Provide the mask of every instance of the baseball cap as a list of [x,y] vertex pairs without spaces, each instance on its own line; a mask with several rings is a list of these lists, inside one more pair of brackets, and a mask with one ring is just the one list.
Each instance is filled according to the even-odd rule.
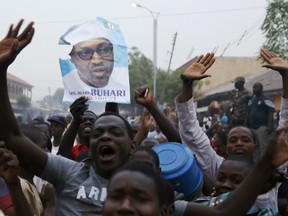
[[54,115],[52,116],[47,119],[47,121],[51,122],[55,122],[62,125],[62,126],[66,128],[67,124],[65,117],[60,115]]
[[237,77],[236,77],[234,81],[234,83],[241,82],[245,82],[245,78],[241,76]]

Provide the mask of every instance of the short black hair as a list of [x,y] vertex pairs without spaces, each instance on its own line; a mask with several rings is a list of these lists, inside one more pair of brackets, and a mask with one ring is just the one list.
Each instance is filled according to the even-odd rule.
[[157,168],[160,168],[160,162],[158,154],[152,149],[150,147],[146,146],[139,146],[136,150],[136,152],[144,151],[145,152],[152,157],[155,164]]
[[96,119],[97,117],[97,115],[91,110],[85,110],[84,114],[85,113],[92,113],[95,117]]
[[[152,180],[155,184],[157,194],[160,207],[161,207],[166,204],[166,198],[162,195],[166,194],[165,191],[166,187],[164,186],[163,179],[159,174],[157,174],[155,170],[146,164],[142,162],[138,161],[131,161],[120,168],[113,174],[110,180],[111,183],[112,178],[122,171],[125,171],[138,172],[146,176]],[[108,187],[109,189],[109,184]]]
[[227,135],[227,139],[228,138],[230,131],[237,128],[244,128],[249,130],[252,136],[252,137],[254,144],[258,144],[259,143],[257,135],[252,129],[244,126],[236,126],[232,128],[231,128]]
[[143,140],[140,145],[143,146],[148,146],[149,148],[153,148],[154,146],[159,144],[159,141],[153,138],[147,138]]
[[224,162],[227,161],[235,161],[243,163],[247,166],[244,167],[251,168],[254,166],[254,162],[252,158],[248,155],[244,155],[234,154],[235,155],[231,155],[227,157],[224,161]]
[[95,122],[100,118],[104,116],[110,116],[108,115],[116,116],[123,120],[123,121],[125,124],[128,134],[128,135],[133,142],[134,137],[134,133],[131,126],[127,120],[123,117],[117,113],[113,112],[105,112],[103,113],[97,117],[96,121]]

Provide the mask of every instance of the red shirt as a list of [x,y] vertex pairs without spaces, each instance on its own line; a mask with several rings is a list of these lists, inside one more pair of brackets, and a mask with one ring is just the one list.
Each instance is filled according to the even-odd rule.
[[4,179],[2,178],[0,178],[0,208],[3,212],[4,211],[9,208],[9,207],[13,205],[12,199],[9,192],[8,188]]
[[76,144],[78,145],[73,146],[71,154],[71,159],[74,160],[77,158],[80,153],[86,150],[88,150],[88,147],[85,145],[78,143]]

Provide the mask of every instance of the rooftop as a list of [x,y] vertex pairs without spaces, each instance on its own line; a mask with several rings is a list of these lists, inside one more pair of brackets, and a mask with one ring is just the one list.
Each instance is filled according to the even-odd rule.
[[7,73],[7,80],[15,82],[19,84],[25,85],[25,86],[33,88],[32,87],[34,86],[25,81],[15,76],[10,73]]

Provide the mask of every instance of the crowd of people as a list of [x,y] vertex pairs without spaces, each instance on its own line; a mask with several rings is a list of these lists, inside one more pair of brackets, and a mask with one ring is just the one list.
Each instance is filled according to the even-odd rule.
[[[183,215],[211,216],[274,215],[287,215],[288,206],[286,186],[288,151],[288,63],[273,53],[261,48],[260,54],[265,62],[264,67],[278,71],[282,78],[283,92],[279,117],[279,128],[272,130],[270,118],[274,108],[270,100],[263,95],[263,87],[261,83],[255,83],[253,87],[253,97],[244,87],[245,80],[242,76],[234,81],[237,92],[235,96],[232,121],[221,111],[216,121],[221,127],[212,125],[204,128],[199,125],[193,95],[193,82],[210,77],[206,72],[215,62],[214,52],[199,56],[185,71],[178,80],[182,83],[182,90],[175,99],[175,114],[169,106],[162,113],[153,97],[151,89],[140,87],[135,90],[135,101],[146,109],[142,115],[137,115],[137,127],[120,114],[117,103],[106,103],[105,112],[98,116],[89,109],[88,98],[80,97],[71,104],[70,111],[73,117],[71,121],[60,115],[51,116],[47,122],[36,118],[29,124],[19,124],[15,118],[9,99],[7,88],[7,69],[21,52],[32,40],[34,33],[33,21],[20,33],[20,29],[24,21],[22,20],[15,26],[11,26],[5,38],[0,41],[0,116],[0,209],[7,215],[88,215],[101,215],[105,216],[116,215],[178,216]],[[165,145],[166,142],[172,142],[187,146],[193,152],[204,177],[201,193],[193,199],[177,192],[170,182],[161,175],[161,162],[158,155],[152,148],[156,145]]]

